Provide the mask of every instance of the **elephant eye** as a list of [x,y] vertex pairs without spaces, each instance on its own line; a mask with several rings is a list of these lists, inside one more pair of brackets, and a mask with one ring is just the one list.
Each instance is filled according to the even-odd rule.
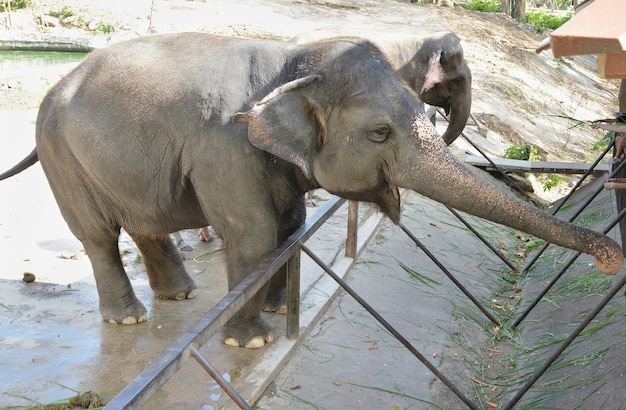
[[391,128],[386,125],[377,125],[370,130],[368,134],[368,139],[374,142],[382,143],[388,139],[391,133]]

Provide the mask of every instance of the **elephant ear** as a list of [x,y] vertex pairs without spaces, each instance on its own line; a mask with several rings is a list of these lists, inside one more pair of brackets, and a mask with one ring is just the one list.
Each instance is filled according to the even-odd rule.
[[321,81],[322,77],[318,75],[311,75],[285,84],[275,89],[260,102],[255,104],[250,111],[243,113],[237,113],[233,118],[234,123],[248,123],[248,138],[251,144],[259,148],[298,166],[309,180],[312,176],[311,161],[313,154],[326,139],[326,126],[322,111],[317,103],[303,95],[302,89],[314,81]]

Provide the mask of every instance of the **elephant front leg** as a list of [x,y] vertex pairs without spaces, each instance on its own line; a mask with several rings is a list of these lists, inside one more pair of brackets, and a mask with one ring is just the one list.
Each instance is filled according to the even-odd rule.
[[99,300],[100,311],[104,321],[116,324],[136,324],[147,320],[147,312],[145,307],[136,297],[121,261],[117,244],[117,237],[105,242],[82,241],[86,250],[93,268],[100,301]]
[[[225,344],[236,347],[259,348],[274,340],[271,326],[261,317],[261,311],[263,307],[269,284],[265,284],[222,328],[222,339]],[[276,233],[272,234],[272,226],[264,230],[259,230],[256,235],[250,232],[243,238],[233,241],[226,241],[228,281],[230,291],[239,284],[276,246]]]
[[188,274],[185,269],[179,252],[167,234],[159,235],[142,235],[129,233],[141,252],[148,276],[150,285],[155,294],[161,298],[177,300],[189,299],[195,297],[197,293],[197,288],[194,281]]
[[255,348],[263,347],[267,343],[271,343],[274,338],[271,326],[260,316],[260,311],[267,292],[268,285],[266,285],[244,305],[224,326],[222,330],[222,339],[225,344],[236,347]]

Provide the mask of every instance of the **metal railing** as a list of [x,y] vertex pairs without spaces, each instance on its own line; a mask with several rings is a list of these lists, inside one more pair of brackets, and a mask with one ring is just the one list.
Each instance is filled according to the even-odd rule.
[[[144,403],[175,374],[190,357],[194,357],[241,409],[252,408],[198,350],[273,276],[282,265],[287,265],[287,337],[292,340],[299,337],[300,264],[300,252],[304,252],[391,333],[466,405],[472,409],[478,407],[468,398],[377,312],[355,292],[326,264],[308,247],[304,244],[346,200],[333,196],[320,210],[273,252],[250,274],[181,336],[153,363],[107,405],[107,409],[137,409]],[[512,408],[626,283],[626,275],[614,286],[548,358],[544,363],[514,395],[510,401],[504,405],[504,409]],[[478,308],[493,324],[498,324],[498,320],[472,296],[448,270],[405,226],[400,227],[409,237]],[[346,243],[346,257],[355,258],[357,253],[358,203],[350,201],[348,208],[348,231]],[[514,323],[517,327],[550,288],[571,265],[580,253],[572,256],[570,260]],[[454,215],[510,268],[516,270],[486,239],[454,210],[447,208]],[[621,212],[606,229],[605,234],[626,214],[626,210]],[[524,269],[527,270],[537,260],[538,256]],[[580,186],[581,182],[574,187],[572,193]],[[460,134],[469,142],[467,136]],[[570,198],[570,193],[563,202]],[[489,159],[480,149],[482,155]]]
[[[107,404],[106,409],[134,409],[139,408],[180,369],[190,357],[194,357],[200,364],[241,408],[251,408],[244,400],[199,351],[207,342],[241,307],[267,283],[278,269],[287,263],[287,337],[293,339],[298,337],[299,329],[299,272],[301,244],[311,237],[323,224],[347,200],[333,196],[310,218],[260,264],[239,284],[232,290],[171,345],[147,368],[123,390]],[[350,246],[356,249],[356,222],[358,215],[357,204],[352,204],[349,208],[349,227],[348,234]],[[355,249],[347,249],[347,252],[355,253]]]

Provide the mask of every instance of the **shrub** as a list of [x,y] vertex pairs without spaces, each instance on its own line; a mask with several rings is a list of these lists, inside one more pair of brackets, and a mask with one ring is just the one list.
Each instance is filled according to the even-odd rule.
[[538,161],[540,158],[535,147],[531,145],[523,146],[514,146],[516,145],[508,147],[503,157],[509,159],[524,160]]
[[74,12],[69,6],[65,6],[59,11],[50,11],[48,14],[54,17],[60,18],[61,19],[67,17],[74,16]]
[[[13,10],[22,9],[26,8],[31,4],[31,0],[13,0],[9,2],[10,6],[10,9]],[[3,1],[1,4],[0,2],[0,12],[5,12],[5,5]]]
[[104,34],[108,34],[114,31],[114,27],[113,24],[110,23],[100,22],[97,27],[96,31],[99,33]]
[[566,22],[571,18],[571,13],[563,17],[555,15],[550,14],[549,12],[541,11],[531,12],[527,15],[528,21],[534,28],[538,33],[543,33],[547,29],[553,30],[558,28]]
[[549,174],[537,175],[537,179],[543,186],[543,191],[547,191],[557,186],[566,182],[565,178],[560,175],[551,173]]
[[471,0],[466,6],[467,9],[476,11],[487,12],[502,12],[502,5],[500,1],[494,0]]
[[604,136],[597,140],[592,147],[592,151],[603,151],[611,144],[612,144],[614,137],[614,132],[607,132]]
[[[504,158],[520,160],[524,160],[537,161],[541,159],[538,154],[536,147],[530,145],[526,146],[511,146],[505,151]],[[566,182],[565,178],[557,174],[551,174],[538,175],[534,174],[539,182],[542,184],[544,191],[549,190],[565,182]],[[525,177],[528,177],[528,174],[524,174]]]

